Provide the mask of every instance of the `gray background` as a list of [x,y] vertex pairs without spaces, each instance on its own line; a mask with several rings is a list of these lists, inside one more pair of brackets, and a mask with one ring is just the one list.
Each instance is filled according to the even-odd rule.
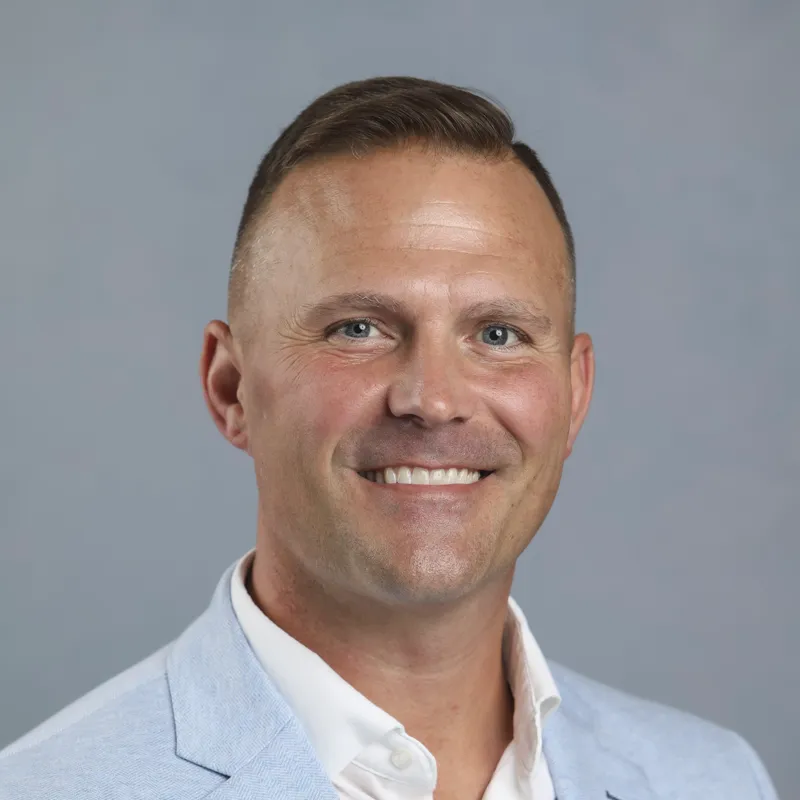
[[126,3],[27,0],[0,8],[0,375],[0,747],[73,699],[168,641],[205,608],[218,576],[254,542],[255,492],[250,461],[216,433],[203,404],[197,370],[203,324],[224,314],[228,259],[246,187],[258,160],[281,128],[314,96],[340,82],[377,74],[409,73],[478,87],[502,100],[553,173],[575,226],[579,253],[579,327],[593,334],[599,358],[595,402],[546,524],[520,564],[514,591],[547,655],[606,682],[687,709],[742,732],[758,749],[784,798],[800,796],[797,581],[800,444],[797,324],[798,272],[800,4],[787,2],[490,2]]

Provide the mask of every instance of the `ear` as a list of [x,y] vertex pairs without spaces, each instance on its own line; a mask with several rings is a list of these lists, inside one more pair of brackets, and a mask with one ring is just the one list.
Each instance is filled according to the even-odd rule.
[[576,439],[588,412],[594,385],[595,361],[593,343],[588,333],[580,333],[575,337],[572,349],[570,366],[571,384],[571,411],[570,426],[566,448],[565,458],[571,454]]
[[205,327],[202,351],[199,366],[199,370],[205,401],[214,422],[224,437],[236,447],[249,453],[249,446],[244,409],[241,402],[242,377],[241,358],[229,326],[220,320],[213,320]]

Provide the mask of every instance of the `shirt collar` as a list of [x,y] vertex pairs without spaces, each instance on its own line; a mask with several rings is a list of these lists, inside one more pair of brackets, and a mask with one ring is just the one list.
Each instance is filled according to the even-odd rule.
[[[403,725],[372,702],[347,682],[314,652],[292,637],[265,615],[252,599],[246,588],[246,580],[255,552],[255,548],[242,557],[233,570],[230,589],[233,607],[246,638],[262,666],[289,704],[306,731],[314,749],[330,777],[338,775],[361,751],[393,730],[405,733]],[[509,609],[503,637],[503,655],[509,682],[515,701],[513,726],[515,751],[524,772],[531,773],[541,755],[541,732],[544,721],[558,706],[561,700],[551,672],[518,604],[509,597]]]
[[503,656],[509,682],[515,701],[513,726],[515,750],[525,772],[531,773],[542,754],[542,731],[545,720],[557,709],[561,702],[561,697],[543,654],[530,629],[523,611],[513,598],[509,597],[509,609],[503,637]]

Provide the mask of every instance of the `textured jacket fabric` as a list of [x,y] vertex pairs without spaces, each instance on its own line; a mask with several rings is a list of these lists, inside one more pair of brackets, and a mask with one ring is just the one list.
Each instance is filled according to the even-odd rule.
[[[337,800],[337,795],[298,721],[257,660],[240,627],[230,602],[231,565],[220,580],[209,608],[174,641],[82,697],[0,752],[0,800]],[[562,696],[562,704],[549,721],[542,744],[559,800],[775,800],[776,794],[758,757],[742,737],[685,713],[619,692],[550,661],[550,667]]]

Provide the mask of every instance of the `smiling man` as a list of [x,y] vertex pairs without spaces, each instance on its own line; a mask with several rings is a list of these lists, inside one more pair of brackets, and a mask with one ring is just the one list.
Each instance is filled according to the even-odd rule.
[[513,139],[513,126],[503,111],[473,92],[418,79],[385,77],[339,87],[315,101],[284,131],[264,159],[250,188],[234,250],[227,323],[213,320],[205,330],[200,369],[207,406],[223,437],[253,458],[259,497],[255,548],[226,570],[209,607],[178,639],[45,722],[0,755],[0,798],[363,799],[698,800],[765,800],[776,797],[758,757],[740,737],[689,715],[620,693],[544,659],[518,605],[509,597],[516,560],[532,540],[554,502],[561,474],[589,408],[594,374],[592,339],[575,331],[575,261],[572,237],[558,194],[533,150]]

